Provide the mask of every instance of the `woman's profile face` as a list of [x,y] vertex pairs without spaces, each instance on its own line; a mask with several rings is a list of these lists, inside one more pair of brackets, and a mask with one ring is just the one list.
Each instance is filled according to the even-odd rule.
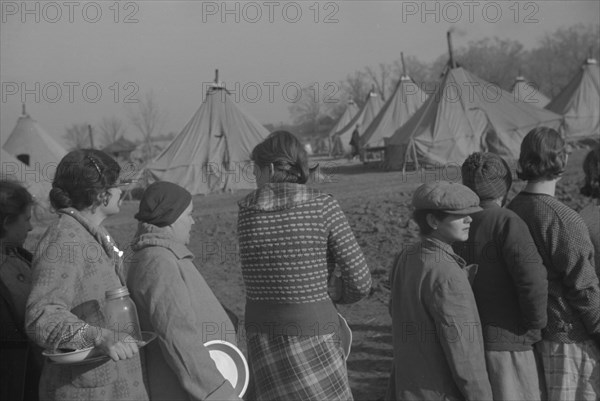
[[187,245],[190,241],[190,233],[192,226],[195,222],[192,215],[193,209],[193,201],[188,206],[171,226],[173,233],[174,239],[178,242]]
[[432,233],[433,236],[449,244],[456,242],[462,242],[468,240],[470,225],[472,218],[468,215],[456,215],[450,214],[440,220],[434,218],[435,222],[433,225],[434,230]]
[[99,207],[100,207],[106,216],[113,215],[119,213],[120,209],[122,189],[117,186],[107,189],[107,193],[106,196],[110,197],[106,206],[102,202]]
[[31,218],[31,206],[27,206],[24,212],[21,214],[12,222],[4,225],[5,234],[2,240],[7,243],[11,244],[15,246],[22,247],[24,243],[27,238],[28,234],[32,229]]

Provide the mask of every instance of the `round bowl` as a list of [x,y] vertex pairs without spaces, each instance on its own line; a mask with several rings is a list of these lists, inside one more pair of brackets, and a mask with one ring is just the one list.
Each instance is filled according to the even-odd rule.
[[211,357],[215,363],[217,368],[223,376],[226,379],[231,383],[240,398],[245,394],[249,383],[249,368],[246,359],[241,351],[233,344],[226,341],[218,340],[214,340],[203,344],[208,350]]
[[46,350],[41,353],[47,357],[51,360],[56,363],[63,364],[67,364],[82,361],[86,359],[94,348],[95,347],[90,347],[84,349],[66,352],[60,350],[52,351]]

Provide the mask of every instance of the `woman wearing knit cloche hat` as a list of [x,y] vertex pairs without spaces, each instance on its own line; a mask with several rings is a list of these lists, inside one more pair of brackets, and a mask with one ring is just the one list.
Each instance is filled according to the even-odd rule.
[[540,377],[543,373],[538,371],[533,345],[541,339],[541,329],[545,327],[547,320],[547,284],[546,271],[525,222],[512,211],[502,207],[512,184],[512,175],[508,164],[497,154],[476,152],[470,155],[462,165],[462,182],[479,196],[482,211],[473,214],[468,240],[454,245],[455,252],[469,263],[478,264],[478,272],[473,284],[473,290],[482,324],[485,347],[485,354],[494,400],[541,400]]
[[329,195],[306,186],[309,175],[308,157],[300,141],[289,132],[277,130],[254,148],[251,155],[258,189],[239,201],[238,233],[243,277],[246,288],[246,304],[245,319],[249,362],[257,400],[291,401],[352,400],[342,346],[339,340],[340,322],[336,309],[328,293],[328,279],[337,264],[341,273],[342,289],[338,303],[353,303],[368,295],[371,285],[371,277],[362,252],[338,203]]
[[416,244],[407,245],[395,258],[390,274],[391,295],[389,308],[392,318],[392,334],[394,350],[394,361],[386,400],[422,400],[461,399],[474,401],[492,400],[492,393],[486,369],[480,321],[470,283],[476,271],[476,266],[468,266],[462,258],[453,253],[451,244],[467,240],[471,219],[468,215],[480,211],[479,199],[473,191],[461,184],[445,182],[437,182],[421,185],[413,195],[414,218],[420,229],[421,241]]
[[128,265],[127,282],[132,298],[136,303],[142,330],[156,332],[159,338],[144,349],[149,395],[151,400],[212,400],[235,401],[240,400],[231,383],[223,377],[203,343],[213,340],[221,340],[236,344],[236,331],[226,312],[192,261],[194,257],[186,245],[190,242],[190,231],[194,221],[192,214],[193,206],[191,194],[179,185],[168,182],[155,182],[144,191],[136,218],[140,223],[131,247],[133,251]]
[[519,178],[527,181],[527,185],[507,206],[523,219],[528,227],[548,274],[548,320],[546,328],[542,332],[542,340],[535,346],[541,356],[548,400],[599,400],[600,393],[600,287],[594,264],[594,249],[584,222],[579,214],[559,201],[554,197],[557,182],[565,171],[568,157],[568,146],[558,132],[550,128],[541,127],[531,130],[525,137],[521,145],[517,174]]

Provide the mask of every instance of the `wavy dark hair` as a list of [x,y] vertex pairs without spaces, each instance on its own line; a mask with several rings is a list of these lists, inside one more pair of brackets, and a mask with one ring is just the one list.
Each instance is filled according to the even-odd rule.
[[582,195],[598,199],[600,198],[600,144],[595,149],[591,150],[586,156],[583,162],[583,169],[585,176],[585,182],[580,191]]
[[69,152],[58,164],[49,197],[53,208],[58,209],[72,207],[78,210],[82,210],[91,206],[95,208],[99,203],[98,196],[117,182],[121,169],[118,163],[106,153],[95,149],[80,149]]
[[565,172],[567,163],[567,157],[570,149],[558,132],[552,128],[544,127],[538,127],[531,130],[525,137],[521,145],[518,163],[519,167],[517,171],[518,178],[528,181],[546,180],[550,180],[558,178]]
[[273,163],[274,173],[271,182],[283,182],[305,184],[308,180],[310,172],[308,165],[308,155],[303,145],[294,135],[287,131],[275,131],[253,149],[250,158],[258,167],[263,168]]
[[4,180],[0,180],[0,238],[3,238],[5,234],[5,226],[15,221],[19,215],[24,214],[28,206],[32,206],[35,202],[33,197],[24,186],[15,181],[2,179]]

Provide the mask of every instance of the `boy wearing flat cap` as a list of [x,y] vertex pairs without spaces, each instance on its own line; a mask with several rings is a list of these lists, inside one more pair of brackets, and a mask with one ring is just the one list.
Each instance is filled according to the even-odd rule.
[[497,154],[476,152],[470,155],[462,165],[462,182],[479,196],[482,211],[473,214],[468,241],[454,245],[455,250],[467,263],[478,264],[478,272],[472,286],[482,324],[486,362],[495,400],[541,400],[540,380],[532,345],[541,340],[541,329],[545,327],[547,320],[547,274],[534,242],[524,221],[512,211],[503,207],[512,182],[512,175],[508,164]]
[[421,241],[415,245],[405,247],[396,257],[390,274],[391,292],[390,306],[394,351],[394,363],[386,400],[437,400],[441,399],[492,400],[492,393],[485,365],[483,341],[480,322],[470,282],[476,266],[468,266],[464,260],[453,252],[451,244],[467,240],[471,219],[470,214],[480,211],[479,199],[473,191],[461,184],[445,182],[422,184],[413,195],[414,218],[420,228]]
[[141,328],[158,333],[158,339],[144,348],[150,400],[219,400],[240,401],[231,383],[222,376],[203,344],[211,340],[223,340],[236,344],[235,329],[227,314],[192,261],[193,256],[188,247],[191,227],[194,222],[192,215],[193,204],[191,194],[181,186],[168,182],[158,182],[149,186],[145,191],[140,202],[139,211],[134,217],[140,222],[132,246],[133,253],[127,272],[127,285],[137,306]]

